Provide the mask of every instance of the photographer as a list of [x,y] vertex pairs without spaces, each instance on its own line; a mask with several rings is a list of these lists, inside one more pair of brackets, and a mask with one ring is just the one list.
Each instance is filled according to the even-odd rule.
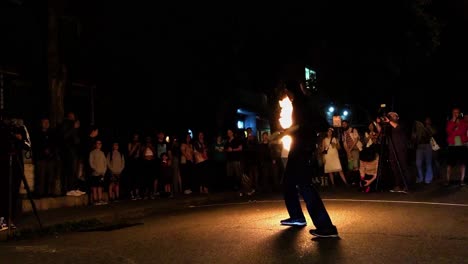
[[[14,227],[13,223],[15,220],[20,209],[19,198],[19,190],[21,182],[23,178],[24,167],[23,158],[23,150],[29,150],[30,146],[23,126],[17,126],[16,122],[11,122],[8,120],[0,120],[0,181],[3,184],[0,184],[0,231],[8,229],[8,219],[11,219],[11,227]],[[10,182],[10,171],[12,177]],[[10,204],[11,206],[11,216],[10,213]],[[11,192],[11,200],[10,197],[10,190]]]
[[379,130],[383,129],[383,135],[386,141],[385,143],[388,147],[388,153],[386,154],[388,158],[394,182],[394,188],[389,191],[392,192],[397,192],[408,193],[408,188],[407,184],[408,180],[407,151],[407,138],[399,123],[399,115],[395,112],[390,112],[381,118],[381,122],[384,128],[378,128]]

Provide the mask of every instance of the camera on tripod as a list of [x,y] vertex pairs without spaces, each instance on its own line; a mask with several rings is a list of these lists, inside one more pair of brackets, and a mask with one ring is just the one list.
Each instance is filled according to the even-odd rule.
[[386,104],[381,104],[377,114],[379,119],[383,122],[386,122],[384,121],[388,120],[387,115],[387,109]]
[[21,142],[23,143],[23,146],[21,146],[21,149],[26,150],[30,150],[31,146],[28,130],[24,124],[24,121],[21,119],[11,118],[13,119],[4,119],[2,120],[2,124],[9,132],[9,136],[8,140],[11,144],[12,150],[16,150],[19,151],[19,149],[15,149],[20,147],[14,143]]

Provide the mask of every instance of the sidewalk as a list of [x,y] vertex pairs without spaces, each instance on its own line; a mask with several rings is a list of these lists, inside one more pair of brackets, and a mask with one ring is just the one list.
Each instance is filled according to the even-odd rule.
[[[62,230],[75,229],[80,226],[84,227],[87,225],[100,225],[124,222],[135,221],[149,215],[186,208],[191,205],[220,202],[231,200],[237,196],[237,193],[231,192],[221,192],[223,193],[203,194],[194,194],[188,195],[180,194],[173,198],[159,197],[153,200],[124,200],[104,205],[93,205],[70,207],[63,207],[46,210],[37,210],[38,217],[42,225],[42,231],[47,233],[54,232],[54,229]],[[15,224],[17,227],[16,234],[41,232],[41,230],[38,219],[32,210],[30,210],[20,216]],[[87,195],[75,197],[71,196],[66,197],[67,201],[76,199],[76,203],[81,204],[83,200],[87,200]],[[8,230],[0,231],[0,241],[7,240]],[[29,200],[24,202],[30,204]],[[60,197],[58,199],[64,199],[66,198]]]
[[[93,205],[60,208],[38,211],[38,215],[42,225],[42,233],[50,234],[74,231],[106,225],[111,225],[121,223],[134,223],[141,222],[144,217],[170,211],[174,211],[196,205],[229,202],[248,202],[249,197],[239,197],[237,192],[218,192],[220,193],[186,195],[180,194],[173,198],[158,198],[154,200],[139,200],[135,201],[125,200],[104,205],[92,206]],[[398,194],[387,192],[361,193],[354,188],[336,187],[319,187],[320,196],[324,199],[350,199],[418,201],[440,203],[447,203],[468,204],[468,187],[461,187],[457,185],[445,187],[440,183],[434,183],[428,186],[421,186],[408,194]],[[21,215],[16,223],[17,228],[16,233],[21,238],[33,234],[40,234],[41,231],[37,217],[30,211]],[[256,194],[249,199],[262,200],[267,199],[282,200],[282,193],[271,193],[269,194]],[[6,241],[8,231],[0,231],[0,241]],[[77,197],[69,197],[66,199],[87,199],[86,195]]]

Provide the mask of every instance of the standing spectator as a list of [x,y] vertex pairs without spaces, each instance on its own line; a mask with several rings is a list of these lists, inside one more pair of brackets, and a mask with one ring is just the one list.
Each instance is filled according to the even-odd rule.
[[[143,175],[142,186],[140,190],[143,194],[145,200],[149,198],[153,199],[155,198],[154,193],[157,189],[158,178],[159,174],[157,160],[155,156],[157,153],[151,137],[147,136],[144,143],[141,148],[142,163],[142,171]],[[156,185],[156,188],[153,187]],[[159,195],[159,193],[156,194]]]
[[250,194],[255,193],[255,189],[257,188],[259,183],[258,180],[258,141],[256,137],[251,128],[248,128],[247,131],[247,138],[246,138],[242,153],[243,157],[243,170],[245,175],[250,179],[251,183],[251,189]]
[[226,153],[226,172],[228,180],[233,184],[234,189],[239,190],[239,196],[243,196],[247,192],[249,191],[248,187],[242,180],[243,175],[242,174],[241,160],[242,154],[241,156],[242,150],[242,140],[238,137],[236,137],[232,129],[227,129],[227,139],[225,143],[224,149]]
[[61,183],[62,181],[62,190],[64,194],[71,195],[76,195],[76,191],[78,188],[77,184],[79,169],[79,152],[80,140],[79,135],[80,121],[76,117],[74,112],[69,112],[66,117],[61,126],[60,131],[61,141],[60,147],[61,153],[62,162],[61,166],[62,176]]
[[141,156],[141,148],[140,135],[137,133],[133,133],[132,140],[128,143],[127,148],[128,153],[127,160],[127,165],[125,169],[125,174],[127,179],[129,183],[130,197],[133,200],[141,199],[140,192],[141,188],[143,185],[143,171],[141,168],[143,164],[140,158]]
[[[432,150],[432,154],[433,174],[433,179],[437,179],[441,177],[441,170],[440,159],[439,155],[440,151],[438,151]],[[442,140],[439,135],[439,132],[435,127],[432,122],[432,120],[430,117],[426,117],[424,121],[424,125],[431,133],[432,137],[435,141],[436,142],[442,142]]]
[[342,122],[343,136],[342,136],[344,148],[346,152],[348,161],[347,165],[348,169],[348,177],[353,185],[359,182],[359,154],[362,149],[362,142],[360,141],[360,137],[358,132],[356,128],[351,127],[347,120],[343,120]]
[[212,147],[211,155],[213,163],[213,172],[212,177],[215,189],[220,190],[225,188],[224,184],[226,183],[226,154],[224,150],[225,141],[221,135],[218,135]]
[[262,140],[258,146],[259,173],[259,181],[260,185],[258,187],[261,192],[270,192],[275,190],[279,185],[279,181],[278,174],[273,172],[276,161],[273,157],[273,148],[270,143],[269,136],[268,132],[262,132]]
[[114,201],[120,199],[120,188],[121,176],[122,172],[125,167],[125,160],[124,155],[120,152],[119,147],[119,142],[114,142],[112,147],[112,151],[107,154],[107,165],[110,172],[110,182],[108,191],[109,197],[109,201]]
[[415,120],[413,127],[411,139],[414,146],[416,150],[416,165],[418,174],[417,175],[416,183],[424,183],[428,184],[432,183],[433,176],[432,163],[432,156],[433,150],[430,141],[432,137],[432,132],[420,121]]
[[106,157],[104,153],[101,149],[102,149],[102,140],[96,140],[95,145],[95,149],[90,152],[89,158],[89,162],[91,170],[92,170],[90,182],[91,186],[91,200],[94,205],[98,205],[107,204],[103,199],[103,189],[105,186],[105,176],[107,169],[107,162]]
[[208,150],[207,145],[205,141],[203,132],[198,132],[198,136],[193,145],[194,149],[195,171],[195,175],[199,188],[199,192],[204,194],[208,194],[209,190],[209,184],[210,180],[209,178],[210,174],[210,170],[208,158]]
[[170,198],[174,197],[171,186],[172,185],[173,177],[173,170],[171,166],[171,161],[167,153],[161,153],[160,160],[159,168],[160,172],[160,182],[161,186],[163,186],[165,194],[168,194]]
[[[346,179],[342,169],[341,163],[339,157],[338,151],[340,147],[338,140],[334,135],[334,129],[329,127],[326,137],[322,141],[322,152],[324,156],[324,172],[329,175],[331,184],[333,186],[335,186],[334,177],[334,173],[338,173],[346,186],[347,184]],[[325,182],[322,178],[321,186],[325,186]]]
[[33,134],[32,142],[34,143],[33,154],[35,165],[35,187],[34,189],[35,193],[38,197],[51,196],[57,196],[61,194],[59,172],[57,169],[57,164],[59,160],[56,135],[50,127],[50,122],[48,118],[42,118],[40,122],[40,129]]
[[177,137],[178,136],[173,135],[170,140],[169,149],[168,153],[171,166],[173,171],[172,176],[172,182],[173,188],[172,192],[173,194],[182,192],[182,184],[180,172],[180,158],[181,156],[180,143]]
[[193,162],[194,160],[194,153],[191,135],[190,133],[186,133],[184,140],[181,143],[180,150],[181,148],[181,158],[180,163],[181,177],[184,194],[191,194],[194,187],[194,172],[193,174],[194,166]]
[[445,185],[449,185],[453,167],[459,165],[460,179],[459,185],[465,185],[464,181],[467,156],[467,147],[463,144],[467,143],[467,136],[468,124],[464,121],[459,108],[452,108],[452,117],[447,121],[446,126],[447,139],[448,147],[447,168],[447,172]]

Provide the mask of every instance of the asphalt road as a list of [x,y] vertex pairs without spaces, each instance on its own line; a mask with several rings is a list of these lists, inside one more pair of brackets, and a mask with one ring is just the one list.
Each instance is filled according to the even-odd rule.
[[338,228],[340,238],[314,239],[307,231],[314,226],[307,216],[308,226],[304,228],[292,228],[279,225],[279,221],[287,216],[283,201],[274,197],[253,202],[236,201],[223,203],[188,206],[178,210],[163,212],[139,219],[128,225],[114,226],[38,238],[30,240],[12,241],[0,244],[0,263],[136,263],[355,263],[468,263],[468,203],[448,203],[400,200],[396,198],[391,200],[326,198],[324,201],[334,223]]

